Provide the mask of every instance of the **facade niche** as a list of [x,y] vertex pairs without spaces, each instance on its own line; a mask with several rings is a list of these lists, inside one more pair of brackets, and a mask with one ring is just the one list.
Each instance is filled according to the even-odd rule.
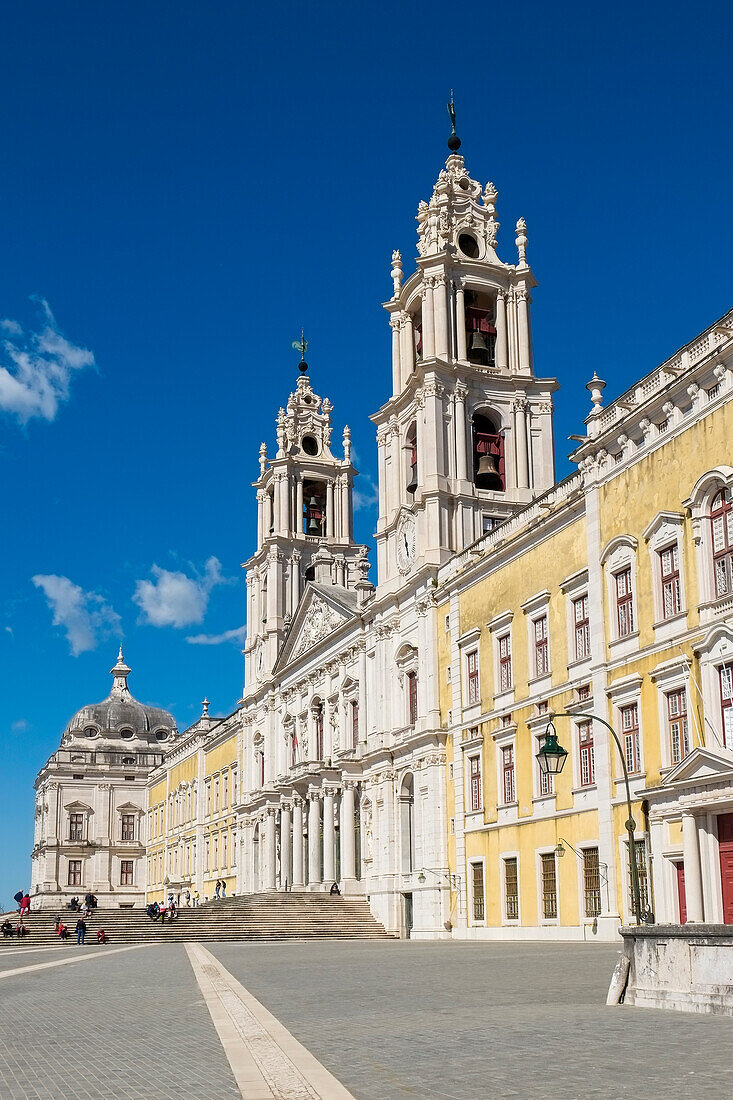
[[477,488],[505,492],[505,476],[504,443],[503,435],[498,431],[493,419],[484,413],[475,413],[472,420],[473,479]]

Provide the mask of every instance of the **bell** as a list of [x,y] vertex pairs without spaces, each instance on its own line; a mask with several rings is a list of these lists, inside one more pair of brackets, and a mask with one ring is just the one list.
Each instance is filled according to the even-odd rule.
[[489,347],[484,334],[477,329],[471,333],[470,348],[468,349],[472,352],[488,353]]
[[316,535],[320,534],[320,522],[321,514],[317,498],[313,494],[308,501],[307,510],[308,520],[307,533],[311,535]]
[[320,531],[319,524],[314,514],[311,512],[308,524],[307,533],[310,535],[318,535]]
[[411,465],[411,470],[410,479],[408,484],[406,488],[409,493],[413,494],[416,490],[418,482],[417,481],[417,463]]
[[480,487],[485,488],[501,488],[501,482],[498,463],[496,456],[492,454],[485,453],[480,456],[477,472],[477,484],[480,479]]

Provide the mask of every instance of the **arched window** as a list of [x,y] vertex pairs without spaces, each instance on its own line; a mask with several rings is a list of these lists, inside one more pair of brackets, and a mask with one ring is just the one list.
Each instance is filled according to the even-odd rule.
[[415,350],[415,360],[421,360],[423,356],[422,312],[418,311],[414,316],[413,321],[413,335]]
[[473,417],[472,423],[473,431],[472,445],[473,455],[473,479],[477,488],[504,492],[505,486],[504,440],[493,420],[483,413],[476,412]]
[[323,537],[326,533],[326,487],[324,482],[307,479],[303,480],[303,497],[304,505],[303,528],[306,535],[317,537]]
[[405,439],[405,450],[407,454],[408,470],[408,480],[406,488],[409,493],[414,494],[418,485],[417,472],[418,451],[417,450],[417,429],[416,422],[413,421],[407,431]]
[[409,725],[413,726],[417,723],[418,711],[417,674],[415,671],[409,671],[406,676],[407,690],[408,716]]
[[485,366],[493,366],[495,362],[496,329],[494,323],[493,303],[489,297],[467,289],[465,296],[466,306],[465,310],[467,353],[468,360],[473,363]]
[[733,589],[733,509],[730,490],[724,487],[713,499],[710,513],[712,532],[712,541],[715,596],[719,597],[730,593]]

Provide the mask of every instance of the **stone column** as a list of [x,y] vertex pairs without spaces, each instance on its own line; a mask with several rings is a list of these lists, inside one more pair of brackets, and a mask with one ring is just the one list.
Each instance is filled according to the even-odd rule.
[[433,294],[435,333],[435,355],[443,359],[448,357],[448,321],[446,287],[445,276],[442,274],[435,276]]
[[287,885],[292,885],[290,868],[291,840],[291,805],[288,803],[283,803],[281,807],[280,828],[280,863],[281,869],[280,882],[281,888],[285,889]]
[[309,850],[308,871],[308,888],[320,886],[322,881],[321,870],[320,831],[320,791],[312,791],[309,796],[308,837]]
[[334,817],[334,790],[327,787],[324,791],[324,809],[323,828],[324,836],[323,879],[327,886],[334,882],[335,875],[335,840]]
[[683,853],[687,915],[688,922],[702,922],[704,918],[703,908],[702,877],[701,873],[700,852],[697,821],[694,815],[690,813],[682,813]]
[[296,514],[293,523],[293,529],[295,533],[302,534],[303,532],[303,478],[298,474],[296,485]]
[[346,882],[355,881],[355,794],[354,783],[345,780],[342,792],[341,805],[340,828],[341,854],[341,876],[344,883],[344,892],[347,892]]
[[350,497],[348,485],[347,475],[342,475],[342,514],[341,537],[348,540],[351,536]]
[[517,313],[519,356],[519,367],[520,371],[529,373],[531,369],[530,338],[529,331],[529,313],[528,292],[524,289],[519,289],[517,293]]
[[455,390],[455,413],[456,459],[456,476],[458,480],[467,480],[467,460],[466,413],[465,400],[468,387],[461,383],[456,383]]
[[289,529],[289,513],[290,509],[289,504],[289,484],[287,474],[283,472],[280,476],[281,480],[280,502],[281,508],[280,526],[283,533],[287,533]]
[[334,538],[334,488],[333,481],[329,480],[326,486],[326,535],[330,538]]
[[422,302],[422,326],[423,360],[433,359],[435,355],[435,342],[433,296],[433,285],[432,278],[426,278],[424,282]]
[[495,358],[496,368],[503,370],[508,370],[508,348],[506,302],[505,293],[500,289],[497,294],[496,309],[496,327],[497,333],[496,337]]
[[514,401],[515,431],[517,467],[517,487],[521,489],[529,488],[528,436],[527,431],[527,400],[522,394]]
[[303,801],[299,796],[295,796],[293,800],[292,818],[293,830],[293,842],[292,846],[293,862],[292,886],[298,888],[304,886],[303,879]]
[[264,890],[274,890],[276,881],[276,824],[275,811],[274,807],[269,807],[266,814],[265,825],[265,863],[263,881]]
[[401,390],[402,371],[401,358],[401,323],[398,315],[394,315],[390,317],[389,323],[392,333],[392,361],[393,383],[393,393],[398,394]]
[[257,493],[257,541],[258,549],[262,544],[265,536],[264,525],[264,518],[265,492],[260,489]]
[[405,313],[401,325],[401,342],[402,346],[401,353],[401,382],[400,389],[396,393],[401,392],[409,377],[414,372],[415,366],[415,354],[414,335],[412,318],[409,313]]
[[463,284],[461,280],[457,280],[455,284],[456,292],[456,325],[457,347],[457,358],[461,361],[467,361],[467,356],[466,322],[465,309],[465,296]]

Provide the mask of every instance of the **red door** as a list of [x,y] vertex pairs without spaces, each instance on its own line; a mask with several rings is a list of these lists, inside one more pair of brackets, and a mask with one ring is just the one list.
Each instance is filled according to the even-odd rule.
[[733,814],[726,814],[717,816],[720,863],[722,887],[723,917],[724,923],[733,924]]
[[681,925],[687,922],[686,898],[685,887],[684,864],[682,861],[676,863],[677,884],[679,908],[679,919]]

